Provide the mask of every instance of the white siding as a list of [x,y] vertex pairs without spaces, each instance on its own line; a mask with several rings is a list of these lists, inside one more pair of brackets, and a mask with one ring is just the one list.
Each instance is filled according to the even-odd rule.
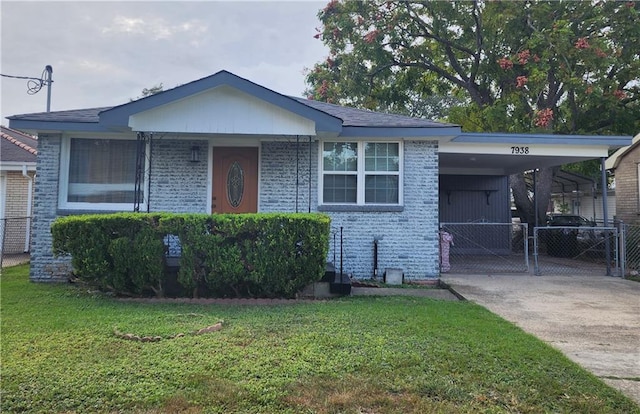
[[129,120],[129,126],[135,131],[146,131],[188,133],[281,135],[315,135],[315,122],[227,86],[221,86],[182,100],[131,116]]

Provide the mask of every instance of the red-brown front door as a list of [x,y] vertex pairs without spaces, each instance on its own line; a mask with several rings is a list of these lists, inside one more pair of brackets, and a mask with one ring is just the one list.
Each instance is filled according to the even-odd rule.
[[258,147],[213,147],[213,170],[212,213],[257,213],[258,162]]

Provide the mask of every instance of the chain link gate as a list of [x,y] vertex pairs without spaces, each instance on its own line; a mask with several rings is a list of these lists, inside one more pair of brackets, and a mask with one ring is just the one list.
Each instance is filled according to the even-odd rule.
[[[613,227],[559,226],[534,227],[530,242],[527,224],[497,223],[481,223],[441,223],[440,244],[440,253],[441,273],[482,274],[531,273],[537,275],[580,275],[621,276],[626,271],[633,274],[640,272],[640,226]],[[532,257],[532,267],[529,262],[530,252]]]
[[[461,273],[465,274],[484,273],[529,273],[529,255],[528,232],[527,224],[472,222],[465,223],[441,223],[440,247],[441,257],[441,272]],[[442,256],[448,252],[448,257]]]
[[558,226],[549,226],[545,227],[535,227],[533,233],[533,243],[534,275],[599,275],[618,276],[622,273],[619,247],[621,242],[620,233],[616,227]]
[[637,278],[640,273],[640,225],[632,225],[621,222],[619,223],[620,235],[621,276],[625,277],[629,276]]

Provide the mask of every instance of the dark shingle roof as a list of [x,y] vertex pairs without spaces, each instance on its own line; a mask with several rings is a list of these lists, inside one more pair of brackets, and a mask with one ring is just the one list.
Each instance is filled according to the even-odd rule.
[[453,127],[458,125],[442,123],[420,118],[416,118],[400,115],[377,112],[332,104],[318,101],[295,97],[290,97],[305,105],[342,119],[344,127],[389,127],[412,128],[428,128]]
[[37,139],[31,136],[15,130],[2,126],[0,130],[0,158],[2,162],[36,162],[37,148]]
[[[418,128],[429,128],[452,127],[457,125],[438,122],[430,120],[394,114],[383,113],[348,107],[296,97],[289,97],[304,105],[342,120],[343,127]],[[8,118],[12,120],[21,120],[47,122],[66,122],[89,123],[99,123],[99,113],[110,109],[114,107],[100,107],[96,108],[49,112],[15,115]]]
[[47,112],[14,115],[7,118],[11,120],[22,120],[48,122],[64,122],[87,123],[95,123],[99,122],[99,113],[106,110],[111,109],[111,107],[101,107],[95,108]]

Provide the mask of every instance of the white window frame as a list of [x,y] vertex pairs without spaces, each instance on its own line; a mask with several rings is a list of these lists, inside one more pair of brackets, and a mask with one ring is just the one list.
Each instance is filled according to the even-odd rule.
[[[58,204],[58,209],[69,210],[108,211],[133,211],[134,203],[101,203],[79,202],[71,202],[67,201],[69,188],[69,176],[71,139],[117,140],[137,141],[135,136],[97,136],[75,135],[66,135],[62,137],[61,144],[59,179]],[[142,186],[143,190],[143,200],[140,204],[140,209],[146,211],[146,207],[148,192],[148,155],[151,147],[147,141],[145,151],[147,155],[145,158],[144,177]],[[104,184],[105,187],[116,187],[129,186],[128,184]],[[82,183],[77,186],[85,186]],[[89,187],[94,185],[85,184]]]
[[[403,206],[404,156],[403,140],[368,139],[326,139],[319,141],[318,159],[319,164],[318,195],[319,205],[336,206],[378,206],[382,207],[397,206]],[[357,172],[328,171],[325,173],[323,159],[323,150],[325,142],[346,142],[357,143]],[[365,171],[365,143],[375,144],[380,143],[398,144],[399,167],[398,171]],[[324,178],[325,174],[329,175],[348,175],[352,174],[357,175],[357,199],[356,203],[330,202],[325,202],[323,198]],[[365,203],[365,177],[371,175],[398,175],[398,203]]]

